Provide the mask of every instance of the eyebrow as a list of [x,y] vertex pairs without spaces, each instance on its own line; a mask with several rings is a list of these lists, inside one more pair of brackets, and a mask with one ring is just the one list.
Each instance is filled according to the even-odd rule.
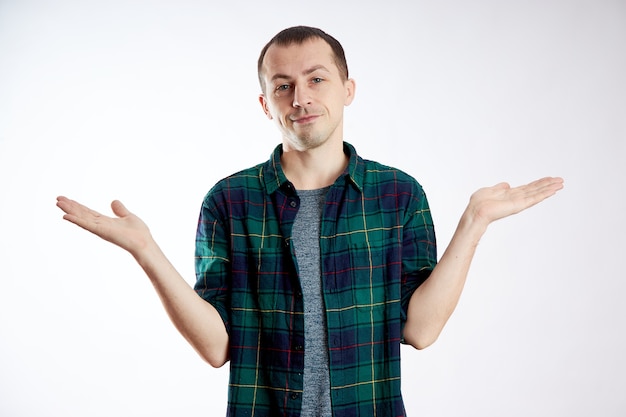
[[[315,71],[322,70],[329,73],[331,72],[323,65],[316,65],[307,69],[302,72],[302,75],[309,75],[315,72]],[[284,74],[283,74],[278,73],[273,76],[272,75],[271,81],[274,81],[278,79],[288,79],[288,80],[292,78],[291,76]]]

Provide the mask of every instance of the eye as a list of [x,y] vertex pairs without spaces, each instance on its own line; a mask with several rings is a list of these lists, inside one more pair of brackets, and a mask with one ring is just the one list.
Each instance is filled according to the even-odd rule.
[[320,77],[316,77],[312,79],[312,82],[315,84],[322,82],[324,80]]
[[290,85],[288,84],[281,84],[283,85],[279,85],[276,87],[276,91],[280,92],[288,90],[290,87]]

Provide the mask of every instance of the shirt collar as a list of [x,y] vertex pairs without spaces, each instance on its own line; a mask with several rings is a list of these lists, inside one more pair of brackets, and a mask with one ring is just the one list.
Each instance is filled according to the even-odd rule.
[[[293,187],[285,175],[282,168],[280,160],[283,150],[282,144],[279,144],[274,150],[270,158],[262,167],[262,175],[266,190],[268,194],[273,194],[278,188],[293,189]],[[350,144],[344,141],[344,152],[349,158],[349,163],[343,173],[339,178],[345,178],[347,182],[352,183],[357,190],[361,191],[364,174],[364,162],[357,154],[355,148]]]

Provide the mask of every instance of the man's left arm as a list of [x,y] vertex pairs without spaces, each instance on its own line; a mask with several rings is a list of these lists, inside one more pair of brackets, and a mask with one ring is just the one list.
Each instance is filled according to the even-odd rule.
[[457,305],[477,246],[489,224],[497,220],[520,212],[536,204],[553,195],[564,186],[561,178],[547,177],[522,186],[513,188],[504,183],[478,190],[471,196],[470,201],[460,220],[456,230],[446,250],[427,280],[415,290],[410,300],[403,334],[406,342],[418,349],[422,349],[434,343]]

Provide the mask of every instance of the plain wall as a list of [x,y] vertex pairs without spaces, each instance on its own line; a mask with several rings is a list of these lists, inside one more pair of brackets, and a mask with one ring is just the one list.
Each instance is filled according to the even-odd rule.
[[422,352],[403,347],[403,391],[409,416],[623,416],[626,411],[625,275],[623,266],[626,200],[626,3],[620,0],[466,1],[226,2],[188,1],[0,1],[0,416],[225,416],[228,367],[213,369],[203,363],[171,325],[146,277],[128,254],[62,220],[54,198],[62,193],[109,215],[109,201],[119,199],[148,223],[159,244],[191,285],[194,281],[193,256],[196,223],[202,197],[219,178],[267,159],[281,136],[264,116],[257,100],[256,60],[261,47],[280,29],[299,24],[318,26],[337,37],[345,47],[351,74],[357,81],[356,100],[346,111],[345,137],[365,157],[401,168],[416,177],[426,190],[434,215],[442,254],[472,191],[505,180],[515,186],[549,174],[565,177],[566,188],[550,200],[523,213],[493,224],[480,244],[460,304],[437,343]]

